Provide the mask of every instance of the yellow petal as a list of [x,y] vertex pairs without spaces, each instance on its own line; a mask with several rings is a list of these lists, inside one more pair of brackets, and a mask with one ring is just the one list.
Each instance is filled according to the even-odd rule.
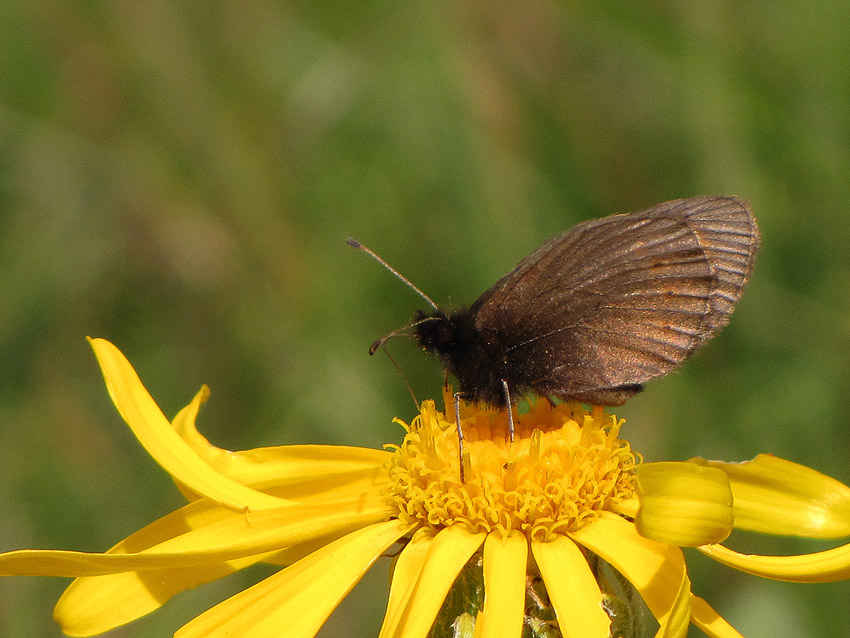
[[[386,451],[354,447],[318,445],[285,446],[258,448],[234,452],[216,447],[197,431],[195,421],[200,407],[210,394],[205,385],[189,404],[179,412],[172,422],[172,426],[202,460],[217,472],[246,486],[283,498],[297,500],[303,503],[322,502],[342,497],[353,492],[364,494],[383,490],[388,480],[384,464],[392,454]],[[188,500],[195,500],[202,496],[176,480],[177,486]]]
[[691,614],[690,605],[692,596],[691,591],[691,583],[685,568],[681,573],[681,580],[670,610],[666,617],[662,619],[659,629],[656,634],[656,638],[684,638],[687,636],[691,618]]
[[484,544],[483,570],[485,593],[483,612],[479,614],[475,629],[475,637],[490,638],[519,637],[522,631],[525,602],[525,589],[528,543],[522,534],[515,532],[504,538],[499,533],[489,533]]
[[100,363],[108,391],[116,407],[141,444],[165,471],[192,490],[235,510],[257,510],[284,505],[287,501],[246,487],[216,472],[200,459],[197,455],[174,430],[144,386],[128,361],[114,345],[104,339],[88,339]]
[[434,620],[459,572],[484,541],[485,533],[471,533],[459,525],[452,525],[438,532],[431,543],[424,564],[398,624],[392,634],[393,638],[424,638],[428,633]]
[[[127,559],[107,559],[98,562],[101,553],[70,552],[50,550],[24,550],[0,555],[0,575],[18,574],[54,576],[78,576],[108,574],[127,570],[164,567],[171,558],[158,558],[150,556],[134,561]],[[187,505],[153,522],[115,545],[107,553],[120,554],[137,553],[193,529],[197,529],[234,516],[234,512],[207,500]]]
[[376,468],[381,468],[392,455],[388,451],[356,447],[320,445],[308,445],[265,447],[233,452],[214,446],[197,430],[195,422],[200,406],[207,398],[209,391],[205,385],[189,405],[182,409],[172,422],[173,428],[198,456],[218,472],[240,483],[260,489],[266,486],[280,487],[311,483],[318,479],[332,478],[338,483],[347,477],[356,477],[373,473]]
[[[648,607],[665,631],[672,619],[681,618],[683,608],[687,610],[690,598],[682,592],[683,583],[687,578],[683,554],[679,548],[655,542],[638,534],[633,524],[615,516],[603,516],[576,532],[569,534],[573,539],[607,561],[635,586]],[[674,631],[686,631],[686,624],[684,630],[680,627],[671,627]],[[676,632],[664,635],[685,635]]]
[[826,551],[800,555],[784,556],[769,556],[740,554],[721,545],[706,545],[697,549],[717,561],[741,571],[766,578],[794,582],[831,582],[850,579],[850,545],[846,545]]
[[710,638],[743,638],[743,636],[738,632],[703,599],[692,595],[691,602],[691,622]]
[[[157,609],[175,595],[203,583],[218,579],[258,562],[266,562],[289,565],[337,539],[344,532],[337,532],[281,550],[222,562],[207,562],[201,565],[173,566],[157,569],[77,578],[69,585],[56,605],[54,617],[67,635],[80,636],[95,635],[132,621]],[[116,553],[137,542],[134,535],[111,550]]]
[[212,558],[221,557],[227,559],[280,549],[338,531],[356,528],[383,520],[387,517],[385,500],[380,495],[367,499],[353,499],[320,505],[294,505],[231,516],[164,541],[144,552],[189,555]]
[[719,542],[727,538],[733,528],[733,500],[728,478],[722,470],[689,463],[663,462],[644,464],[637,468],[637,489],[640,505],[635,523],[638,531],[642,536],[668,545],[693,546]]
[[71,584],[56,610],[57,619],[70,635],[92,635],[130,621],[155,609],[177,592],[220,577],[255,562],[280,555],[279,549],[287,547],[290,554],[297,554],[299,545],[338,535],[385,518],[385,502],[380,496],[371,504],[356,498],[346,505],[338,502],[320,506],[295,506],[244,514],[218,507],[211,509],[208,501],[198,501],[148,526],[112,548],[108,554],[58,551],[19,551],[0,555],[0,575],[26,574],[30,575],[81,576]]
[[409,526],[392,519],[360,529],[345,536],[287,568],[217,605],[188,623],[175,634],[175,638],[221,638],[237,636],[244,638],[262,638],[285,635],[289,638],[312,638],[333,610],[380,555],[400,537],[409,531]]
[[427,528],[421,528],[416,531],[399,556],[394,566],[387,607],[379,638],[384,638],[395,635],[399,624],[418,580],[434,537],[431,530]]
[[760,455],[751,461],[740,463],[727,463],[693,458],[692,462],[720,469],[729,477],[734,498],[735,527],[764,533],[820,538],[836,538],[850,536],[850,487],[810,468],[770,455]]
[[555,608],[560,630],[565,637],[574,638],[605,638],[609,635],[610,619],[602,607],[602,596],[598,585],[582,552],[572,540],[564,536],[558,536],[550,542],[532,541],[531,548],[552,603]]
[[127,572],[116,574],[78,578],[67,588],[55,606],[53,617],[67,636],[93,636],[130,622],[156,610],[176,594],[204,583],[216,580],[272,556],[274,552],[221,563]]
[[115,555],[59,550],[19,550],[0,554],[0,576],[24,575],[33,576],[60,576],[69,577],[108,574],[141,569],[155,569],[165,565],[168,557],[129,555]]
[[636,518],[641,503],[637,497],[633,497],[622,502],[613,504],[610,508],[610,510],[625,517]]
[[123,572],[209,564],[274,551],[347,529],[354,529],[373,523],[386,517],[385,505],[379,498],[373,503],[352,502],[345,504],[337,503],[326,506],[292,506],[243,514],[233,513],[208,525],[164,540],[138,553],[111,553],[107,554],[52,550],[22,550],[0,554],[0,575],[91,576]]

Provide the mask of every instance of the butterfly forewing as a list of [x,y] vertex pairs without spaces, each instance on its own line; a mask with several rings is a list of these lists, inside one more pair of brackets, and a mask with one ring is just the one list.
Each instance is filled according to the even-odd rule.
[[620,403],[639,390],[639,384],[670,371],[712,336],[713,332],[726,323],[748,279],[758,244],[758,231],[747,205],[733,197],[709,197],[671,201],[643,211],[584,222],[549,240],[481,296],[470,310],[485,344],[503,356],[513,386],[555,396],[611,405]]

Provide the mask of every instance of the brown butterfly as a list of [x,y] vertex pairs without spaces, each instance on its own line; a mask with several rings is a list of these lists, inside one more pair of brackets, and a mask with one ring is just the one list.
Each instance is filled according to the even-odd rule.
[[[430,312],[417,311],[410,327],[423,349],[439,358],[447,371],[457,379],[462,397],[493,405],[510,405],[513,396],[533,392],[540,395],[601,405],[620,405],[640,391],[644,382],[670,372],[712,337],[727,322],[749,278],[759,242],[759,231],[748,205],[736,197],[716,196],[674,200],[640,211],[583,222],[548,240],[464,310],[445,312],[395,270],[390,269],[431,304]],[[397,331],[373,344],[371,352],[384,345],[387,339],[403,332]],[[348,243],[378,257],[353,239]]]

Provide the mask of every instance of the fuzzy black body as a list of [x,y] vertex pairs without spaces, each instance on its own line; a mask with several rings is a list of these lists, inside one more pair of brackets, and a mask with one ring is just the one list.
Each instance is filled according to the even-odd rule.
[[461,391],[474,400],[494,405],[504,402],[502,379],[506,381],[514,392],[523,392],[529,385],[518,365],[511,366],[497,343],[486,343],[480,331],[476,328],[474,317],[467,308],[448,315],[439,311],[429,315],[419,311],[415,316],[415,321],[431,318],[416,325],[416,334],[420,344],[427,351],[438,356],[448,372],[458,380]]
[[469,399],[493,405],[505,405],[504,380],[514,397],[531,391],[541,395],[602,405],[620,405],[641,390],[643,383],[673,370],[726,324],[748,280],[759,241],[757,225],[747,205],[736,197],[700,197],[663,203],[646,210],[584,222],[550,239],[479,297],[470,308],[454,312],[416,313],[415,335],[423,348],[438,357]]

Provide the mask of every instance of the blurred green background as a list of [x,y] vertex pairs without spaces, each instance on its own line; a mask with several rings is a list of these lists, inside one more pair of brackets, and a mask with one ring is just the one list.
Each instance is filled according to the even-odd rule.
[[[310,442],[376,446],[401,439],[392,417],[411,418],[414,404],[389,360],[366,355],[371,340],[404,324],[421,301],[390,275],[343,243],[349,234],[371,246],[442,305],[469,303],[544,239],[581,220],[697,194],[739,194],[751,202],[762,228],[764,244],[749,288],[729,327],[697,357],[617,411],[629,421],[624,433],[649,460],[707,457],[739,461],[769,451],[850,482],[850,215],[850,4],[843,2],[529,2],[357,3],[98,1],[54,3],[7,0],[0,8],[0,550],[47,547],[100,551],[181,503],[166,475],[144,454],[111,406],[85,335],[108,337],[124,351],[169,417],[187,403],[203,382],[213,389],[199,425],[212,440],[227,448]],[[695,589],[747,636],[847,636],[850,584],[788,585],[739,574],[688,552]],[[0,579],[0,637],[60,635],[49,614],[67,580]],[[181,595],[155,614],[108,635],[122,638],[167,636],[196,614],[263,575],[255,571]],[[384,605],[388,565],[380,562],[320,633],[324,638],[376,636]],[[421,399],[439,394],[441,370],[405,340],[390,345]],[[828,545],[735,534],[730,543],[739,550],[770,553],[812,551]]]

